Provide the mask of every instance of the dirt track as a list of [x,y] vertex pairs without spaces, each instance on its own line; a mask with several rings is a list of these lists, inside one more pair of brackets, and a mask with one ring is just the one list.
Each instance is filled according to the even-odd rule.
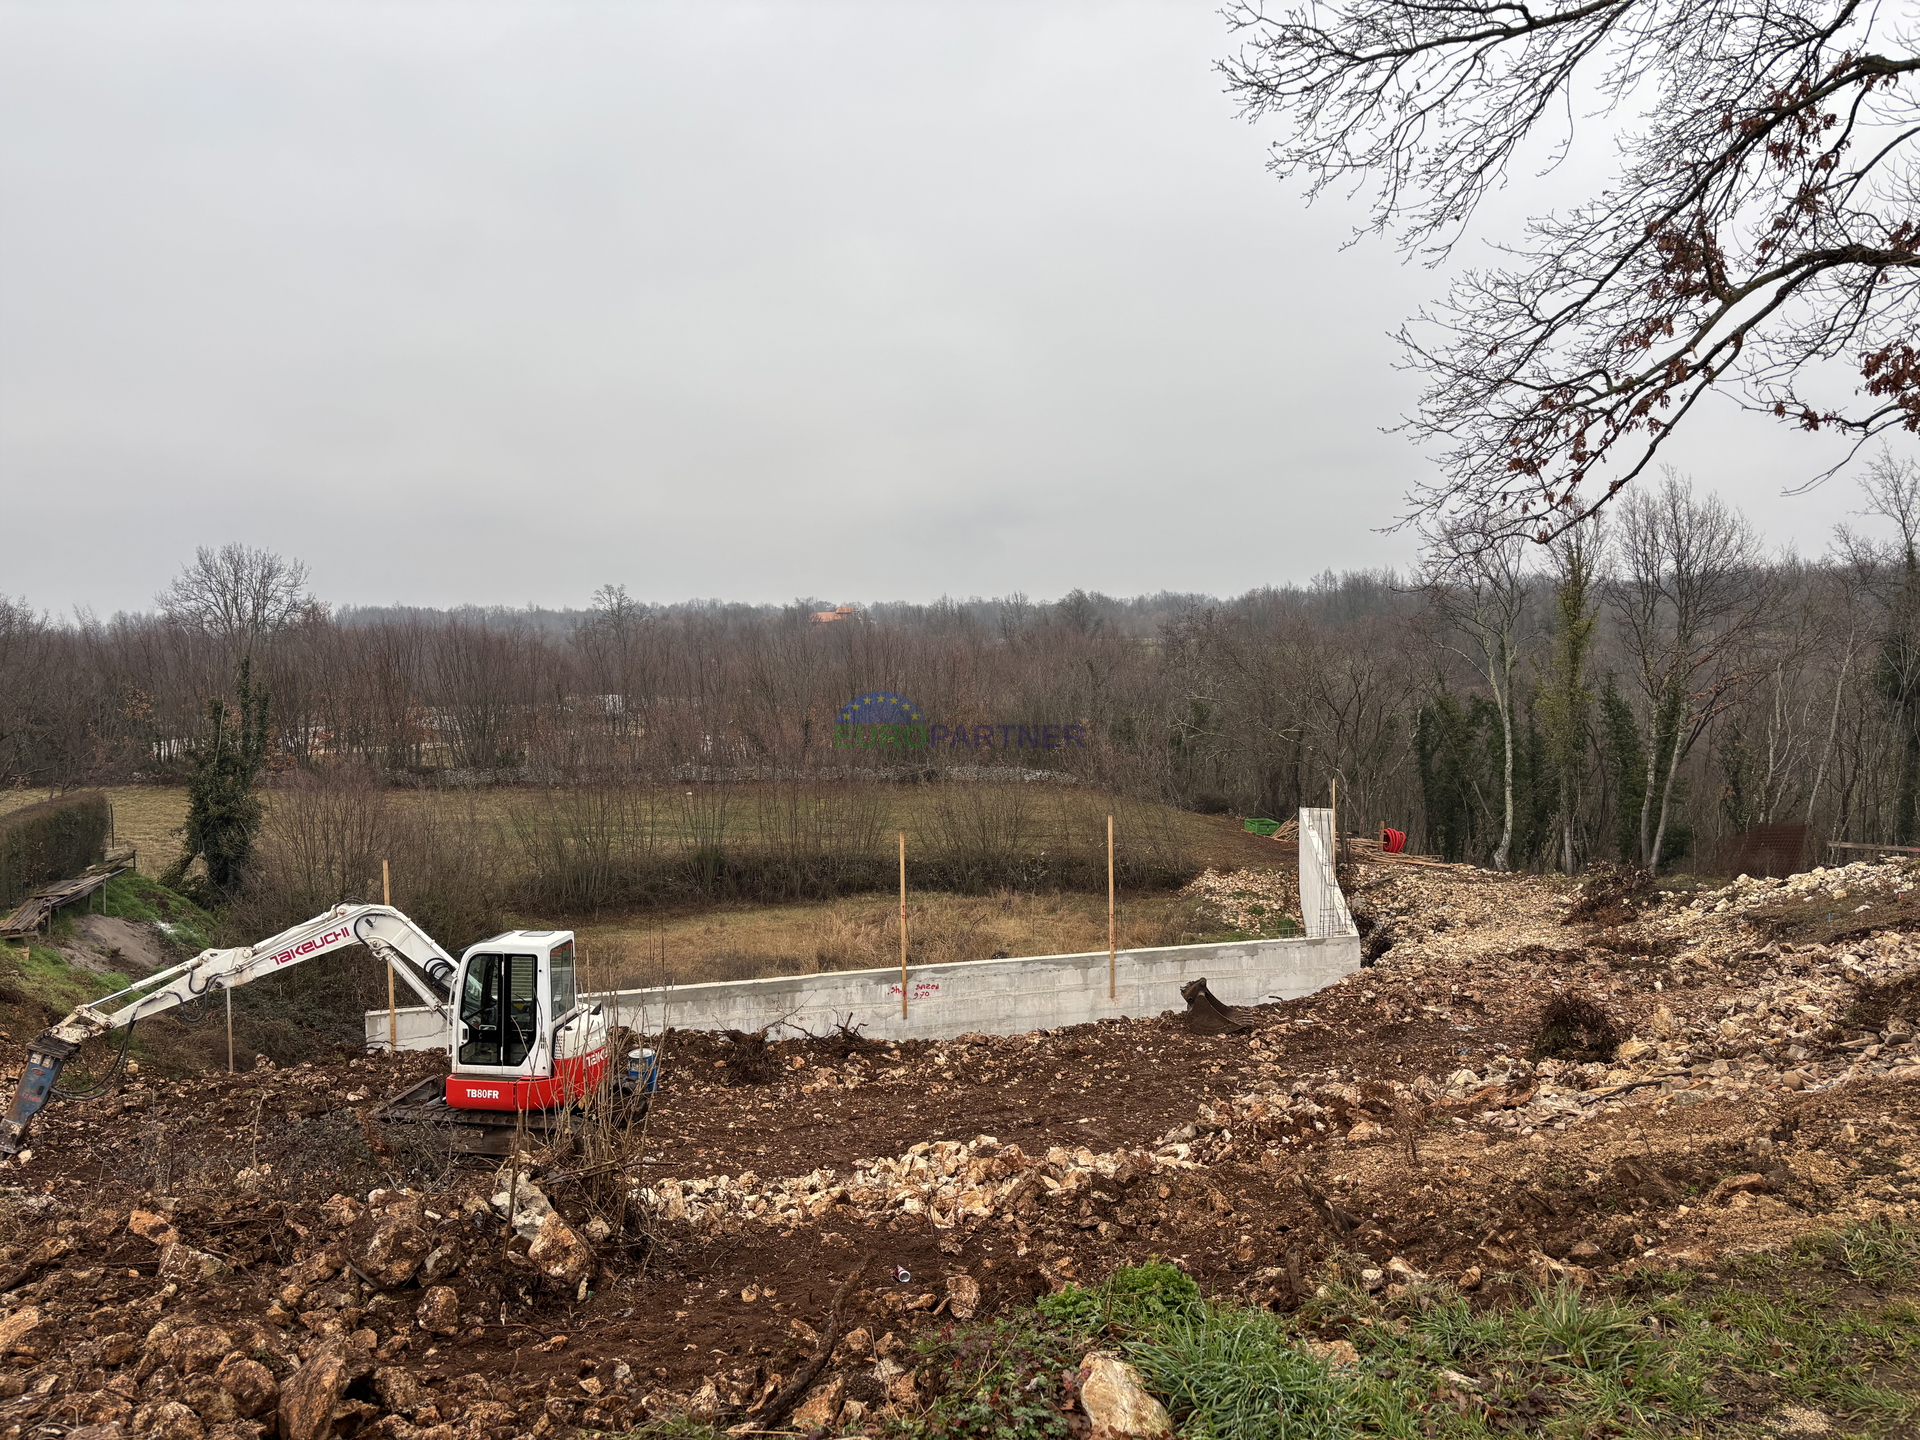
[[[49,1112],[7,1204],[5,1338],[17,1357],[0,1440],[87,1421],[183,1440],[202,1435],[509,1437],[747,1403],[796,1373],[841,1279],[863,1264],[830,1366],[862,1408],[841,1415],[843,1431],[920,1397],[903,1340],[962,1311],[986,1318],[1056,1285],[1154,1254],[1178,1258],[1208,1289],[1286,1307],[1336,1251],[1380,1272],[1379,1284],[1427,1273],[1488,1294],[1529,1275],[1622,1285],[1642,1266],[1697,1266],[1847,1219],[1911,1214],[1920,1105],[1911,1021],[1920,954],[1894,926],[1839,934],[1830,915],[1904,902],[1905,871],[1892,866],[1710,899],[1627,897],[1572,925],[1566,885],[1461,872],[1371,872],[1355,893],[1382,959],[1319,996],[1260,1009],[1253,1034],[1204,1039],[1158,1017],[1042,1035],[899,1047],[807,1040],[757,1048],[677,1033],[666,1041],[669,1082],[646,1129],[537,1158],[521,1184],[550,1195],[560,1217],[509,1239],[493,1174],[362,1124],[360,1114],[422,1067],[422,1057],[150,1083]],[[1545,1006],[1563,990],[1591,997],[1628,1037],[1615,1058],[1528,1058]],[[279,1398],[262,1398],[235,1356],[260,1361]],[[1795,939],[1819,914],[1820,944]]]

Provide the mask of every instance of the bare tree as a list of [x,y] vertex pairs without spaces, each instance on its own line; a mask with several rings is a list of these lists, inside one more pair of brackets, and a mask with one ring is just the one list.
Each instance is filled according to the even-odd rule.
[[244,656],[262,639],[286,629],[317,604],[307,590],[308,572],[304,564],[265,550],[230,542],[217,550],[199,546],[195,558],[156,599],[163,613],[176,621],[216,638],[231,652]]
[[1431,604],[1445,622],[1442,643],[1469,662],[1488,685],[1503,732],[1502,833],[1491,860],[1494,870],[1509,870],[1514,829],[1515,714],[1513,676],[1521,655],[1521,624],[1527,599],[1521,542],[1510,537],[1491,540],[1475,529],[1447,526],[1429,535],[1425,566],[1425,588]]
[[590,609],[574,630],[573,638],[586,663],[587,678],[594,691],[591,700],[610,735],[621,742],[640,727],[648,692],[657,679],[652,648],[652,624],[644,606],[632,599],[624,586],[609,583],[594,591]]
[[45,717],[36,713],[45,699],[58,692],[57,678],[49,673],[50,651],[48,623],[25,603],[0,595],[0,674],[6,678],[0,685],[0,789],[39,779]]
[[1900,740],[1894,827],[1896,843],[1911,844],[1920,828],[1920,663],[1920,466],[1882,451],[1861,483],[1868,503],[1866,513],[1891,521],[1898,533],[1897,542],[1883,546],[1842,529],[1837,540],[1860,588],[1875,598],[1882,613],[1874,683],[1891,710]]
[[[1227,14],[1245,43],[1223,67],[1247,114],[1280,117],[1289,129],[1273,150],[1272,169],[1318,190],[1337,182],[1374,187],[1372,228],[1439,255],[1518,159],[1569,140],[1574,105],[1641,108],[1639,123],[1619,125],[1619,170],[1589,201],[1530,223],[1501,266],[1463,275],[1422,334],[1402,337],[1431,384],[1409,429],[1444,450],[1442,477],[1414,491],[1414,506],[1545,539],[1590,513],[1648,467],[1704,394],[1727,386],[1748,405],[1805,430],[1836,430],[1858,441],[1896,426],[1920,433],[1920,174],[1915,169],[1920,107],[1898,81],[1920,67],[1901,9],[1845,0],[1563,0],[1540,7],[1480,0],[1337,0],[1270,13],[1256,0],[1232,0]],[[1833,361],[1856,371],[1855,399],[1819,391]]]
[[1845,578],[1829,568],[1820,575],[1820,588],[1827,603],[1822,607],[1827,631],[1817,652],[1830,657],[1838,645],[1839,665],[1834,672],[1826,707],[1827,713],[1824,740],[1820,746],[1805,808],[1805,823],[1812,827],[1823,784],[1839,738],[1842,707],[1860,638],[1859,607],[1852,602],[1851,587],[1846,584]]
[[1714,496],[1696,498],[1689,481],[1668,469],[1658,490],[1634,492],[1624,506],[1616,539],[1621,571],[1611,588],[1612,607],[1637,673],[1647,730],[1646,781],[1639,824],[1641,862],[1653,871],[1661,864],[1681,764],[1696,743],[1759,675],[1748,654],[1769,594],[1758,540],[1749,522]]

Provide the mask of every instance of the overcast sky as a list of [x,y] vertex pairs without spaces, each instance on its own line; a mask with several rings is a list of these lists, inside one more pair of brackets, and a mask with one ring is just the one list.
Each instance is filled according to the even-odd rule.
[[[1263,170],[1264,136],[1237,119],[1211,66],[1230,43],[1215,4],[959,0],[539,3],[0,3],[0,591],[57,611],[144,607],[197,545],[237,540],[301,557],[332,602],[580,605],[607,580],[645,599],[923,599],[952,594],[1239,590],[1411,557],[1407,539],[1379,533],[1425,460],[1401,437],[1381,433],[1418,393],[1387,333],[1443,283],[1374,240],[1343,251],[1355,212],[1303,204]],[[1821,460],[1784,431],[1726,409],[1675,458],[1747,508],[1775,541],[1814,551],[1855,502],[1851,485],[1782,500]]]

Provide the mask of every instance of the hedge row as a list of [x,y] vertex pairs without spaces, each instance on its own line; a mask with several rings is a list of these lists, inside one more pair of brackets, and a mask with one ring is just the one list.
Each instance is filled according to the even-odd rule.
[[111,807],[103,791],[76,792],[0,815],[0,913],[4,913],[37,888],[51,881],[76,877],[90,865],[103,861],[111,826]]

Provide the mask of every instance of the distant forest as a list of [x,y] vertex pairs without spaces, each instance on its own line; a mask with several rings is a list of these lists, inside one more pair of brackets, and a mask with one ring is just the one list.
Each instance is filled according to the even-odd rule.
[[[1441,535],[1416,571],[1347,573],[1222,599],[1173,594],[864,604],[831,623],[814,618],[846,597],[774,606],[638,603],[610,584],[585,611],[329,606],[309,594],[299,562],[236,546],[201,551],[150,612],[62,621],[0,598],[0,785],[60,790],[94,783],[175,780],[247,660],[269,692],[273,771],[355,766],[397,786],[707,783],[759,779],[1059,779],[1206,812],[1282,817],[1339,789],[1342,830],[1407,829],[1415,849],[1501,868],[1581,869],[1598,860],[1710,868],[1732,838],[1761,824],[1806,823],[1814,838],[1914,844],[1920,833],[1920,467],[1883,455],[1866,483],[1861,530],[1839,532],[1819,559],[1767,554],[1739,511],[1670,474],[1552,546]],[[873,691],[910,698],[939,744],[846,749],[840,707]]]

